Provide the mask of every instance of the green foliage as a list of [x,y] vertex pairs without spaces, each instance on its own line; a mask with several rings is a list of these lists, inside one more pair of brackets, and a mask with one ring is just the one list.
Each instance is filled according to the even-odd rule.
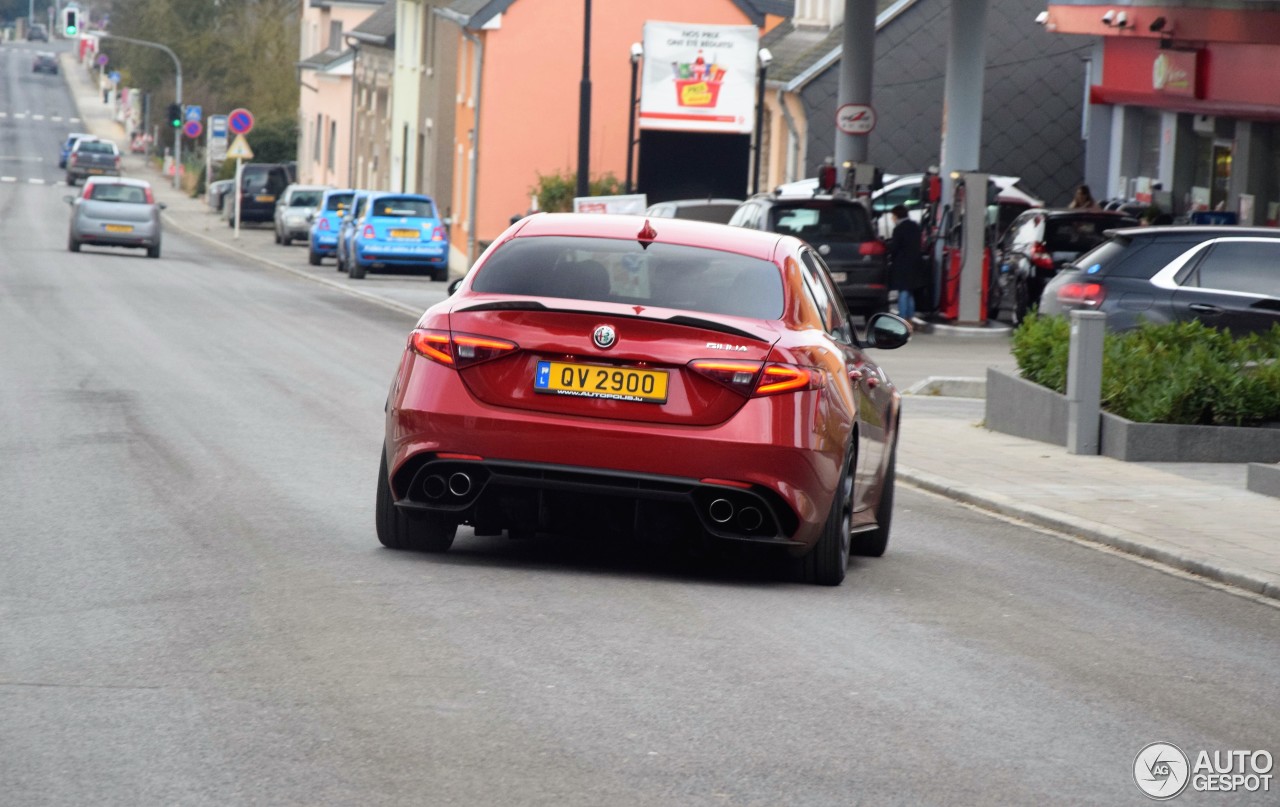
[[[536,195],[540,212],[568,212],[573,210],[573,200],[576,196],[577,174],[557,170],[550,174],[537,174],[537,183],[530,189],[530,193]],[[588,184],[590,196],[620,195],[624,190],[622,182],[610,171],[601,176],[591,180]]]
[[[1135,330],[1105,335],[1102,386],[1103,407],[1112,413],[1137,422],[1212,425],[1254,425],[1280,421],[1280,325],[1265,334],[1234,339],[1229,332],[1216,330],[1197,321],[1161,325],[1145,324]],[[1069,344],[1069,325],[1066,318],[1030,316],[1014,333],[1013,354],[1025,378],[1064,393]]]
[[1069,323],[1065,318],[1041,316],[1032,310],[1014,332],[1012,340],[1012,353],[1023,376],[1031,381],[1061,393],[1065,393],[1069,344]]

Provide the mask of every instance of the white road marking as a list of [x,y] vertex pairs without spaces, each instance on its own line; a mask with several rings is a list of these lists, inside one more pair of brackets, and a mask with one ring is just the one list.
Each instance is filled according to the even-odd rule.
[[32,115],[32,120],[38,121],[42,121],[46,118],[42,115],[37,115]]
[[15,113],[14,118],[20,120],[21,120],[26,118],[26,113]]
[[82,120],[78,117],[70,117],[69,119],[68,117],[68,122],[73,123],[78,123]]
[[7,118],[9,113],[5,112],[0,112],[0,118]]
[[0,182],[9,183],[13,183],[17,181],[16,177],[8,176],[0,177]]
[[41,185],[45,184],[45,180],[40,178],[30,178],[28,180],[29,184]]
[[58,115],[54,115],[49,119],[53,122],[61,122],[62,120],[62,116]]

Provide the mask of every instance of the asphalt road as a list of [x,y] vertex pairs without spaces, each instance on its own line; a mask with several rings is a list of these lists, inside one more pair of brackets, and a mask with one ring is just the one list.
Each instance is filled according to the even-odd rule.
[[[857,563],[837,590],[797,584],[753,555],[698,560],[649,547],[543,538],[522,543],[461,533],[452,553],[434,558],[380,549],[373,532],[373,495],[386,389],[412,319],[324,286],[259,268],[171,231],[158,262],[137,251],[66,251],[64,188],[0,183],[0,644],[0,803],[19,805],[699,805],[1146,804],[1129,772],[1139,748],[1158,739],[1194,749],[1280,749],[1280,610],[902,488],[889,555]],[[0,160],[38,166],[59,133],[12,122],[15,105],[52,95],[8,45],[0,53]],[[1183,794],[1178,804],[1275,804],[1276,795]]]

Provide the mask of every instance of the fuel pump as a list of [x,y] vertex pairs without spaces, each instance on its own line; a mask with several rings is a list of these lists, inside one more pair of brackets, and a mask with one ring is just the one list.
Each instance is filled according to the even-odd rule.
[[987,293],[992,266],[993,230],[988,221],[988,208],[995,203],[997,189],[983,172],[955,172],[952,176],[954,187],[951,204],[943,214],[939,229],[943,242],[939,255],[940,266],[938,314],[942,318],[966,324],[985,324],[988,318]]

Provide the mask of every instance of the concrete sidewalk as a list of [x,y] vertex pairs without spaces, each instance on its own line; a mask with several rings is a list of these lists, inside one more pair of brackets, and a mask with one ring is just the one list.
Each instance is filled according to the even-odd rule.
[[[1153,464],[1126,463],[1102,457],[1070,455],[1064,448],[988,431],[971,417],[937,416],[908,402],[898,454],[898,476],[903,482],[1010,517],[1089,541],[1270,598],[1280,599],[1280,499],[1249,492],[1228,474],[1200,473],[1188,475]],[[151,179],[159,199],[167,205],[166,224],[268,266],[308,276],[266,256],[250,252],[205,204],[173,189],[171,178],[161,176],[137,156],[126,159],[127,173]],[[65,54],[62,65],[88,131],[126,145],[124,128],[112,120],[88,72]],[[355,290],[334,281],[313,276],[309,278],[402,312],[413,312],[412,306],[380,295],[377,289]],[[948,375],[947,367],[938,367],[937,376]]]

